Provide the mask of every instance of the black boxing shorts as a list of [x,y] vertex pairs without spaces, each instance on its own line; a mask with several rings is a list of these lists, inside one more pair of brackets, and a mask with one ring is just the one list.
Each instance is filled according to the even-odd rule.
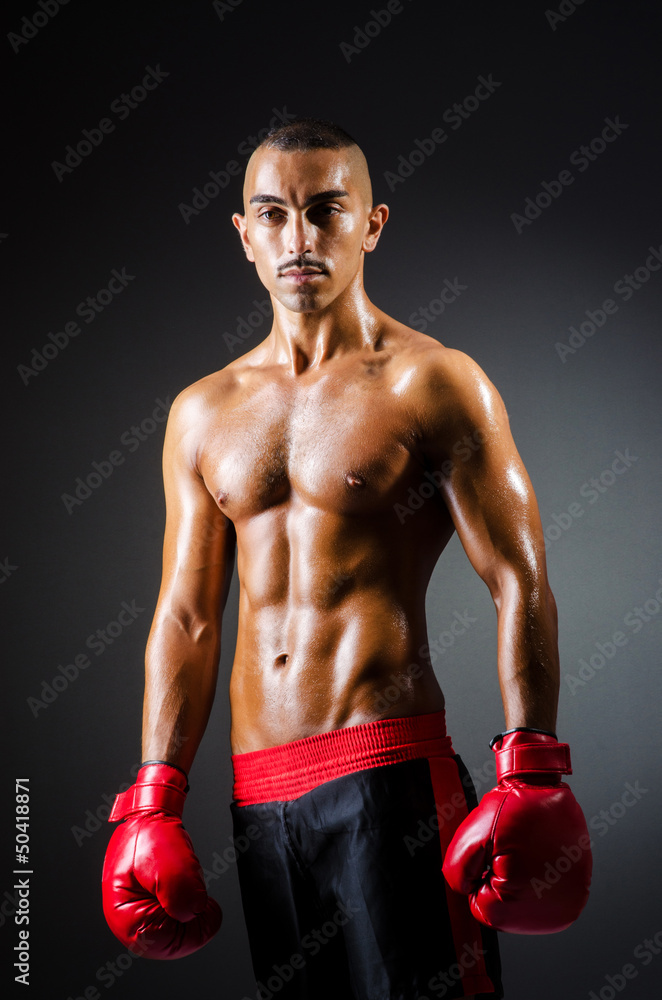
[[233,756],[234,784],[232,810],[239,879],[257,987],[247,1000],[449,1000],[473,995],[494,1000],[502,996],[497,935],[472,917],[466,897],[451,891],[442,875],[442,858],[454,831],[477,801],[471,779],[445,732],[444,711],[419,716],[382,720],[328,732],[275,747]]

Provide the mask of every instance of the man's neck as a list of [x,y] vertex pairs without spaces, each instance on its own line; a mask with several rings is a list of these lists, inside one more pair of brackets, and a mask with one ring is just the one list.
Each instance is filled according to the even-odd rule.
[[380,334],[380,311],[372,304],[361,285],[360,289],[348,290],[325,309],[308,312],[292,312],[272,297],[274,321],[267,343],[271,348],[273,361],[286,367],[295,376],[314,368],[319,368],[334,356],[361,351],[375,346]]

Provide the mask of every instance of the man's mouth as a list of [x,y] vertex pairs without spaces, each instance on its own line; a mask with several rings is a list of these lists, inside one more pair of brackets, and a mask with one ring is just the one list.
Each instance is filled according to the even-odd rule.
[[280,273],[280,277],[284,277],[297,283],[302,284],[311,281],[316,277],[324,273],[322,268],[309,266],[303,267],[291,267],[286,269]]
[[305,283],[314,279],[315,277],[326,273],[322,262],[315,260],[307,260],[299,258],[298,260],[291,261],[279,269],[278,276],[292,280],[298,283]]
[[305,267],[291,267],[281,272],[282,275],[301,274],[315,274],[322,273],[322,269],[318,267],[307,266]]

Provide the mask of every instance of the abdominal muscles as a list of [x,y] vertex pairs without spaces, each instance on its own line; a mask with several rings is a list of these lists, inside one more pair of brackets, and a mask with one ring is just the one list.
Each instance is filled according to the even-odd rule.
[[288,507],[265,512],[238,531],[238,570],[240,582],[239,629],[230,689],[232,716],[232,750],[237,753],[273,746],[333,729],[385,718],[439,711],[443,706],[443,696],[426,655],[425,595],[428,579],[440,549],[413,564],[412,539],[394,537],[393,521],[376,516],[370,525],[317,509]]

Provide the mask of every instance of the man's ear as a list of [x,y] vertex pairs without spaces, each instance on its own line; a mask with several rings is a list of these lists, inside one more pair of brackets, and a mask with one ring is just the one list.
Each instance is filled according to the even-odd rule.
[[365,252],[370,252],[375,249],[383,227],[387,220],[389,215],[389,207],[385,204],[379,204],[372,209],[367,223],[367,228],[362,247]]
[[248,235],[246,218],[238,213],[234,213],[231,220],[239,232],[243,248],[247,258],[251,262],[255,261]]

